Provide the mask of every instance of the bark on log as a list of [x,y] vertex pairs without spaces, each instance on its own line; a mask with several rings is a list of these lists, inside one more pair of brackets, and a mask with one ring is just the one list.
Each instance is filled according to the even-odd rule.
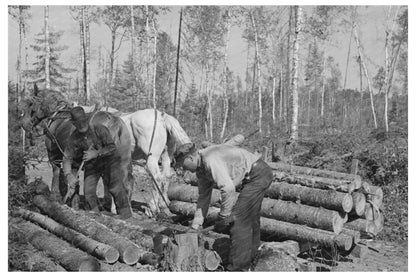
[[357,180],[342,180],[331,178],[322,177],[310,175],[298,174],[291,173],[285,172],[280,172],[274,171],[273,173],[274,181],[281,182],[286,182],[290,184],[297,184],[308,187],[329,190],[334,190],[342,192],[350,193],[357,189],[361,186],[361,180],[355,179]]
[[361,236],[366,237],[370,237],[370,238],[374,237],[377,233],[377,228],[374,222],[369,220],[358,218],[344,224],[344,228],[355,230],[360,232]]
[[104,260],[108,263],[113,263],[117,261],[119,257],[119,253],[114,247],[101,243],[90,238],[82,234],[64,226],[53,220],[41,214],[31,211],[23,209],[18,209],[15,214],[35,223],[46,229],[52,233],[64,239],[76,247],[81,249],[94,256],[100,259]]
[[331,231],[337,234],[341,232],[344,222],[343,216],[338,212],[331,210],[293,203],[288,201],[276,200],[264,197],[261,208],[261,216],[296,224],[306,225],[310,227]]
[[142,233],[143,229],[139,226],[135,225],[129,223],[129,219],[125,220],[121,220],[108,215],[92,213],[86,213],[87,216],[104,225],[114,232],[122,236],[138,245],[144,249],[151,251],[153,248],[153,239],[151,235]]
[[280,171],[288,172],[293,174],[297,174],[317,176],[327,178],[338,179],[343,180],[354,181],[355,184],[361,183],[361,177],[358,175],[343,173],[335,171],[324,170],[292,165],[280,162],[274,163],[268,163],[271,168],[275,170]]
[[320,207],[321,206],[327,209],[334,210],[347,213],[351,211],[353,204],[352,198],[350,194],[335,191],[333,190],[325,190],[305,187],[297,185],[289,184],[285,182],[273,182],[267,191],[265,196],[270,198],[286,200],[293,201],[299,201],[303,204]]
[[[322,208],[313,207],[282,200],[277,200],[269,198],[264,198],[262,203],[261,214],[262,216],[293,223],[300,224],[304,224],[316,228],[332,231],[338,233],[341,231],[344,220],[340,213],[335,211]],[[187,202],[191,202],[198,197],[198,188],[190,186],[177,185],[170,188],[171,193],[167,192],[171,200],[177,200]],[[210,203],[214,204],[218,202],[220,197],[220,192],[214,188]],[[182,214],[186,214],[187,211],[181,211]],[[304,194],[305,198],[311,198]]]
[[26,233],[28,241],[36,248],[43,251],[54,258],[59,264],[69,271],[100,271],[100,264],[95,258],[82,251],[75,248],[68,243],[64,241],[33,223],[20,219],[13,219],[9,222]]
[[364,213],[365,212],[366,198],[364,194],[360,192],[356,191],[352,193],[353,204],[353,208],[351,212],[352,215],[362,216]]
[[[324,230],[312,228],[305,226],[263,217],[262,216],[260,221],[261,225],[261,230],[264,234],[281,238],[289,239],[304,242],[302,241],[321,244],[330,247],[335,245],[344,250],[349,250],[352,245],[352,237],[348,235],[342,234],[337,235],[336,233]],[[196,204],[179,201],[171,201],[169,208],[175,213],[190,216],[194,215],[196,208]],[[209,207],[208,214],[205,220],[215,220],[217,217],[220,209],[215,207]]]
[[79,210],[78,212],[66,206],[62,206],[56,202],[50,201],[47,197],[40,195],[34,196],[34,204],[49,216],[62,224],[71,228],[93,239],[112,246],[119,251],[121,261],[129,265],[134,264],[145,255],[149,253],[148,252],[139,248],[137,245],[112,231],[102,224],[99,223],[84,215]]

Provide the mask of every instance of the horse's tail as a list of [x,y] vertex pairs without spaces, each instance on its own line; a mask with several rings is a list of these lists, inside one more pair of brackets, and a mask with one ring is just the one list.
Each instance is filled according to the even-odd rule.
[[[178,120],[172,116],[165,113],[163,113],[162,116],[164,120],[164,125],[168,133],[168,143],[167,141],[168,148],[171,148],[168,146],[174,147],[175,149],[181,145],[187,143],[191,143],[190,139],[184,130],[180,125]],[[172,154],[176,150],[172,149],[169,149],[171,153]]]

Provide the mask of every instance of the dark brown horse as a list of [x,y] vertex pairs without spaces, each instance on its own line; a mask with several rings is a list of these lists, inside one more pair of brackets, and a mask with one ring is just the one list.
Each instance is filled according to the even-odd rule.
[[[31,132],[40,135],[42,130],[45,137],[45,142],[49,161],[52,167],[53,173],[51,190],[52,194],[56,200],[61,200],[68,190],[64,180],[61,165],[65,149],[68,144],[68,140],[75,129],[70,120],[70,112],[72,105],[68,104],[60,93],[53,91],[44,90],[40,93],[35,84],[33,96],[22,101],[19,108],[21,112],[20,122],[22,126],[27,132]],[[125,156],[130,158],[125,162],[129,164],[131,155],[130,150],[130,138],[127,133],[125,147],[121,147],[127,152]],[[103,112],[96,112],[93,118],[94,122],[102,122],[108,119]],[[126,187],[130,193],[133,181],[131,173],[131,164],[129,167],[128,180],[126,183]],[[95,107],[83,107],[89,116]],[[77,169],[76,165],[73,169],[75,173]],[[111,111],[117,111],[112,109]]]

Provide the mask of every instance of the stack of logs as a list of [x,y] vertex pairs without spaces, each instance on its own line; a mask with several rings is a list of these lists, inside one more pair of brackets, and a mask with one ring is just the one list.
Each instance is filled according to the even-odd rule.
[[[372,238],[382,230],[384,218],[381,212],[383,193],[379,187],[371,185],[364,181],[357,175],[290,165],[283,163],[269,163],[274,173],[274,180],[266,194],[261,207],[261,231],[263,235],[281,240],[292,240],[313,245],[320,245],[326,247],[336,247],[341,250],[349,251],[363,238]],[[187,173],[184,179],[187,184],[171,186],[168,193],[171,202],[170,207],[171,211],[178,214],[191,216],[195,213],[198,194],[196,175]],[[219,211],[220,191],[214,188],[212,195],[208,217],[215,220]]]
[[37,249],[45,253],[48,264],[57,263],[56,270],[77,271],[201,271],[209,271],[216,270],[220,265],[221,259],[218,252],[225,258],[228,254],[220,252],[229,249],[229,240],[227,236],[208,231],[201,234],[196,234],[188,227],[176,224],[158,221],[137,213],[133,213],[133,217],[126,220],[117,219],[113,216],[80,210],[76,210],[52,200],[47,194],[39,194],[33,197],[34,207],[37,211],[20,208],[12,211],[9,220],[9,228],[15,235],[19,234],[20,239],[32,245]]

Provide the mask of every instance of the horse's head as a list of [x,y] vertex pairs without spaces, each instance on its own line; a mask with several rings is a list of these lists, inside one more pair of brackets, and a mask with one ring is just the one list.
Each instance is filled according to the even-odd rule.
[[39,123],[43,120],[48,117],[49,114],[48,107],[44,105],[42,98],[38,94],[38,90],[36,84],[35,87],[33,96],[28,97],[20,102],[19,107],[19,120],[21,125],[25,131],[30,132],[34,132],[39,133],[40,129]]

